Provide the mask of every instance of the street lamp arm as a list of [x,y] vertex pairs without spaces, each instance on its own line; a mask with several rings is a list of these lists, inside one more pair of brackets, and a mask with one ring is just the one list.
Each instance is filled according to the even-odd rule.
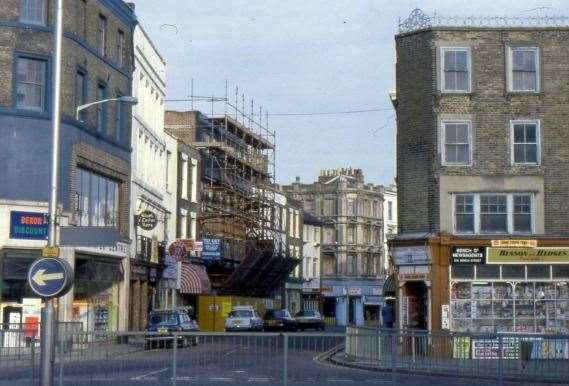
[[120,96],[122,97],[110,98],[93,102],[81,105],[76,108],[76,119],[79,120],[79,118],[80,112],[90,107],[104,103],[116,101],[132,104],[137,104],[138,100],[134,97],[126,96]]

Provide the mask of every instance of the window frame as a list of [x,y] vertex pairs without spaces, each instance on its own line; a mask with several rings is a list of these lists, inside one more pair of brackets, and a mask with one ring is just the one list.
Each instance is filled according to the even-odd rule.
[[[519,119],[517,120],[510,120],[510,165],[514,166],[514,165],[537,166],[541,165],[541,127],[539,119]],[[517,124],[536,124],[536,148],[537,146],[536,155],[536,162],[515,162],[515,157],[514,126]]]
[[[15,52],[14,56],[13,67],[12,96],[12,105],[15,110],[29,111],[39,113],[46,113],[50,112],[51,104],[50,94],[51,92],[50,61],[49,57],[34,54],[19,52]],[[21,59],[34,61],[43,62],[45,71],[44,75],[44,79],[42,101],[42,106],[38,108],[27,106],[20,106],[18,100],[18,86],[20,82],[18,79],[18,67]]]
[[125,64],[126,38],[125,32],[121,29],[118,29],[117,32],[117,53],[116,51],[117,58],[116,58],[118,66],[122,68]]
[[[47,26],[48,18],[48,1],[46,0],[39,0],[42,4],[42,21],[38,21],[24,18],[22,9],[23,11],[22,3],[27,0],[20,0],[19,3],[19,10],[18,21],[21,23],[25,24],[43,26]],[[30,1],[32,0],[28,0],[26,1]]]
[[[88,74],[86,70],[82,67],[78,67],[75,74],[75,105],[76,110],[78,107],[87,103],[88,95]],[[87,122],[88,116],[86,109],[79,112],[79,121],[83,122]],[[80,97],[78,94],[78,88],[79,84],[78,82],[80,75],[82,78],[82,94]]]
[[99,13],[97,20],[97,50],[101,56],[106,57],[108,49],[107,50],[108,30],[108,18],[104,15]]
[[[472,56],[471,47],[465,46],[441,46],[439,49],[439,88],[441,93],[462,94],[472,93]],[[445,51],[462,51],[466,52],[467,56],[467,71],[468,75],[467,90],[454,90],[446,88],[445,79]]]
[[[536,224],[535,193],[526,191],[502,192],[484,191],[486,192],[455,192],[451,193],[452,197],[452,231],[454,235],[533,235],[536,231]],[[506,196],[507,233],[481,232],[481,212],[480,197],[483,195],[502,195]],[[457,232],[456,209],[456,197],[459,195],[472,195],[474,208],[474,232]],[[524,196],[522,195],[530,196],[530,226],[531,228],[529,232],[523,231],[516,231],[514,228],[514,196]]]
[[[100,134],[106,136],[108,128],[108,110],[107,103],[100,103],[95,106],[96,110],[96,131]],[[100,79],[97,83],[96,92],[96,100],[99,101],[104,100],[108,98],[108,85]],[[99,91],[103,89],[103,94],[101,98],[99,95]],[[100,113],[102,116],[102,122],[100,122]]]
[[[441,144],[441,162],[443,166],[452,166],[467,167],[471,167],[473,163],[473,136],[472,121],[465,119],[442,119],[440,122]],[[446,124],[466,124],[468,132],[468,163],[446,162]]]
[[[506,70],[507,92],[512,93],[539,93],[541,89],[541,79],[540,51],[539,46],[535,45],[508,45],[506,51]],[[536,57],[535,59],[536,65],[536,86],[535,90],[528,89],[520,90],[514,90],[513,72],[513,54],[515,50],[533,51]]]

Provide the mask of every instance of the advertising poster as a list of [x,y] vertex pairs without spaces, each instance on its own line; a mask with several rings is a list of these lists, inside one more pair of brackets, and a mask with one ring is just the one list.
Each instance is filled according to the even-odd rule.
[[453,359],[470,359],[471,341],[470,337],[462,336],[453,337],[452,341],[453,347]]

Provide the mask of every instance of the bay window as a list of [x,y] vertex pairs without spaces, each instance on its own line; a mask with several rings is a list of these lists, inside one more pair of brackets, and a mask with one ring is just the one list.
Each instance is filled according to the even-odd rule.
[[93,226],[95,227],[104,226],[117,227],[118,221],[119,199],[118,201],[119,187],[118,182],[86,170],[78,168],[76,172],[76,188],[78,223],[79,226]]
[[533,207],[533,195],[529,193],[462,193],[453,195],[454,207],[454,233],[459,234],[529,234],[533,233],[534,212]]

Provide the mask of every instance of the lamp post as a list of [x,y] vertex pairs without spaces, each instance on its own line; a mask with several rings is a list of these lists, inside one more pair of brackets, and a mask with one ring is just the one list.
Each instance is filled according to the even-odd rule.
[[109,102],[115,102],[124,103],[132,105],[136,105],[138,103],[138,99],[136,97],[130,96],[121,96],[121,97],[105,99],[103,100],[92,102],[78,106],[76,109],[76,119],[79,120],[80,112],[90,107],[101,104]]

